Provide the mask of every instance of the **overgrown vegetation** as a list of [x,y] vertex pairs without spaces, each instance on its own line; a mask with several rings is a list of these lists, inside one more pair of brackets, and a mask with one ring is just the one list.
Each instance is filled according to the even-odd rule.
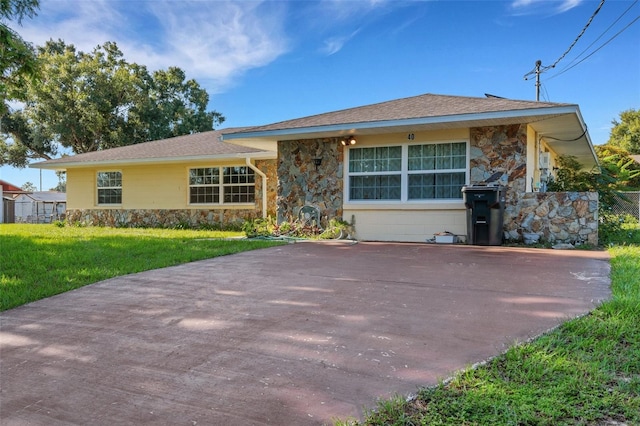
[[610,238],[618,243],[610,247],[611,261],[612,298],[588,315],[565,323],[557,329],[529,343],[516,346],[482,366],[457,373],[451,380],[433,387],[421,389],[415,398],[408,400],[401,396],[380,402],[376,410],[366,413],[364,421],[337,421],[337,425],[623,425],[640,424],[640,291],[640,226],[624,224]]
[[327,227],[323,229],[313,221],[304,221],[300,220],[290,221],[284,221],[278,224],[275,218],[271,216],[265,219],[260,218],[252,220],[246,221],[243,228],[246,236],[250,238],[263,237],[274,237],[332,239],[347,238],[353,234],[353,226],[346,222],[335,218],[330,220]]
[[612,151],[601,148],[598,152],[607,156],[600,157],[601,165],[600,170],[585,171],[574,156],[561,156],[558,160],[558,168],[555,179],[549,182],[547,190],[551,192],[574,191],[582,192],[593,191],[599,193],[599,225],[598,229],[599,241],[601,245],[611,244],[627,218],[614,213],[613,208],[618,199],[627,200],[623,191],[638,189],[634,186],[640,178],[640,169],[635,162],[626,155],[622,155],[619,150]]
[[223,231],[113,228],[7,224],[0,227],[0,311],[67,291],[108,278],[138,272],[280,244],[272,241],[251,241],[235,238],[241,236],[241,232],[227,232]]

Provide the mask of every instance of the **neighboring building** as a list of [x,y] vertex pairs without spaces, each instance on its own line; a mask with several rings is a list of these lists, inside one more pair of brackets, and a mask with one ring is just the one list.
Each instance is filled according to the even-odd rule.
[[464,184],[499,183],[507,187],[504,233],[507,238],[519,238],[523,232],[536,232],[548,240],[597,242],[597,195],[541,193],[559,155],[573,155],[588,169],[598,162],[578,105],[512,100],[492,97],[476,98],[428,94],[261,126],[208,132],[40,162],[33,167],[67,171],[68,220],[111,225],[167,225],[179,223],[227,223],[276,213],[279,221],[295,219],[303,207],[312,206],[320,211],[322,225],[334,217],[355,222],[357,238],[365,240],[400,241],[424,241],[443,231],[465,236],[467,212],[460,192]]
[[62,220],[65,218],[66,206],[66,194],[53,191],[40,191],[36,192],[27,192],[16,195],[14,199],[15,217],[15,221],[19,223],[50,223],[57,220]]
[[0,210],[0,223],[15,223],[15,204],[14,197],[18,194],[25,193],[22,189],[10,183],[0,179],[0,197],[2,200],[2,207]]

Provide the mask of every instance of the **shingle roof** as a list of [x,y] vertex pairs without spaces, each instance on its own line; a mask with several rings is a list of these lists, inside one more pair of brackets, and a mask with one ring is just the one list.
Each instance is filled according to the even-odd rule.
[[501,112],[549,108],[572,105],[570,104],[515,100],[493,97],[487,97],[483,98],[429,94],[416,96],[331,112],[260,126],[227,132],[232,134],[234,133],[257,132],[348,124],[365,123],[435,117],[442,117],[469,114],[497,113]]
[[41,165],[52,166],[61,165],[100,163],[131,161],[144,161],[188,158],[199,157],[203,158],[212,157],[233,157],[246,154],[269,153],[264,150],[222,142],[221,135],[228,131],[238,131],[238,127],[224,130],[216,130],[137,144],[54,159],[32,165],[36,167]]
[[64,193],[53,191],[38,191],[30,193],[22,194],[28,197],[35,201],[48,202],[66,202],[66,193]]

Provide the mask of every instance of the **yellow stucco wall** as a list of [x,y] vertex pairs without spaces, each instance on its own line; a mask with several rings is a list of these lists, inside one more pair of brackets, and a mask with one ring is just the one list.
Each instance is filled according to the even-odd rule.
[[[468,141],[470,136],[470,130],[467,128],[462,128],[458,129],[454,129],[430,131],[426,132],[407,132],[386,134],[370,135],[356,135],[357,142],[356,147],[395,144],[403,143],[436,142],[459,141]],[[409,135],[413,135],[413,139],[409,139]]]
[[91,208],[95,206],[96,187],[96,169],[81,169],[69,168],[67,171],[67,209],[80,209]]
[[391,205],[389,209],[378,207],[374,209],[354,209],[344,208],[344,219],[350,222],[355,221],[356,236],[359,240],[370,241],[389,241],[424,242],[433,238],[435,234],[447,231],[459,236],[462,240],[466,235],[466,210],[461,201],[460,204],[450,203],[443,203],[439,206],[432,206],[432,208],[412,208],[394,209]]
[[530,125],[527,128],[527,163],[526,186],[526,191],[531,193],[538,183],[539,185],[540,174],[538,170],[538,148],[536,140],[537,135],[534,129]]
[[[245,165],[244,160],[235,162],[213,163],[212,162],[151,165],[130,165],[119,167],[105,167],[71,168],[67,170],[67,209],[74,209],[190,209],[200,209],[210,206],[217,207],[217,205],[188,205],[188,174],[189,168],[219,166]],[[97,205],[97,195],[96,180],[97,172],[120,171],[122,175],[122,204],[117,206]],[[228,204],[223,207],[228,209],[236,207]],[[262,193],[256,192],[256,198],[260,197]],[[246,209],[247,204],[237,206]],[[256,174],[256,180],[261,178]]]

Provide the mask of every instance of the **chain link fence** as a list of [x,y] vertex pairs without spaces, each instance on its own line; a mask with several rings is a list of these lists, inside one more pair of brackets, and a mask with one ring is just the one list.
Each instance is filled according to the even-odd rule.
[[616,198],[616,201],[612,207],[612,213],[620,215],[628,215],[633,216],[640,224],[640,192],[625,192],[623,193],[626,199]]

